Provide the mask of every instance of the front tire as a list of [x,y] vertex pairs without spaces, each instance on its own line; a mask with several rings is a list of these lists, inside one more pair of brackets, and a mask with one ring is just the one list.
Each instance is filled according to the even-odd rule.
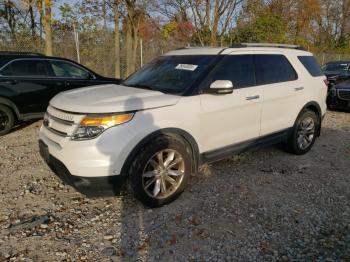
[[4,135],[10,132],[10,131],[14,125],[15,121],[15,118],[13,113],[11,110],[11,109],[4,105],[0,105],[0,136]]
[[288,151],[297,155],[301,155],[307,153],[311,149],[315,142],[320,124],[320,120],[318,116],[317,116],[315,112],[307,109],[302,112],[301,113],[296,121],[291,134],[287,142],[287,149]]
[[191,171],[191,156],[189,148],[181,138],[174,136],[161,136],[150,141],[141,149],[135,158],[130,167],[128,176],[134,196],[145,205],[151,207],[159,207],[175,200],[184,190],[188,182]]

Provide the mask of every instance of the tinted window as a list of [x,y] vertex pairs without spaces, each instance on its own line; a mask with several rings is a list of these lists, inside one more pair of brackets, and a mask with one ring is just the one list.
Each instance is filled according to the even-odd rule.
[[280,82],[291,81],[297,79],[297,76],[295,71],[285,56],[281,55],[255,55],[257,84],[259,85],[276,83]]
[[62,61],[50,61],[53,70],[56,77],[64,77],[81,79],[85,79],[89,78],[89,72],[71,63]]
[[217,56],[212,55],[179,55],[175,56],[162,56],[154,60],[150,63],[146,65],[132,75],[125,81],[124,80],[123,85],[160,91],[165,93],[180,94],[184,92],[188,88],[193,85],[194,82],[202,76],[208,67]]
[[340,62],[333,62],[329,63],[326,63],[328,64],[324,65],[322,69],[325,71],[348,71],[349,67],[349,64]]
[[215,70],[212,76],[211,82],[218,80],[230,80],[233,84],[234,88],[242,88],[256,85],[255,84],[255,79],[253,55],[230,55],[225,58]]
[[49,75],[49,72],[47,67],[47,63],[43,60],[19,60],[11,63],[1,70],[0,74],[4,76],[35,76],[44,77]]
[[322,76],[324,75],[321,69],[316,60],[313,56],[298,56],[299,61],[300,61],[310,74],[315,77],[318,76]]

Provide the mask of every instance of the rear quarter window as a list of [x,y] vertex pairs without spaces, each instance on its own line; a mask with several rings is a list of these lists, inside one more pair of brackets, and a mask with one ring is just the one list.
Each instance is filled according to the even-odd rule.
[[300,61],[310,74],[314,77],[322,76],[324,75],[319,65],[316,60],[313,56],[298,56],[299,61]]

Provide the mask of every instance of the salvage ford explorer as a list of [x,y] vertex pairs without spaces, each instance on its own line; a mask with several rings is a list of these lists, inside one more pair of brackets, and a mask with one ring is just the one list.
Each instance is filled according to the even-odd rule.
[[150,62],[119,85],[111,84],[63,92],[52,99],[46,113],[40,132],[39,142],[41,155],[56,174],[64,181],[85,194],[116,193],[126,181],[136,198],[148,206],[155,207],[169,203],[178,197],[185,188],[191,175],[196,172],[201,164],[224,158],[254,148],[279,143],[284,143],[288,151],[300,155],[307,153],[312,147],[320,133],[322,120],[326,111],[327,81],[311,53],[301,50],[297,46],[283,45],[240,44],[230,48],[186,48],[170,52]]

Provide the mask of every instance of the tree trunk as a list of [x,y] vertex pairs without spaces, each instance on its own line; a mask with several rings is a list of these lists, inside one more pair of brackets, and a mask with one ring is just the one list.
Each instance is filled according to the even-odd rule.
[[30,26],[31,30],[31,34],[33,38],[34,39],[36,35],[35,30],[35,20],[34,15],[33,8],[30,4],[29,8],[29,12],[31,24]]
[[10,29],[12,41],[13,44],[17,42],[16,31],[16,16],[15,18],[13,7],[12,9],[13,3],[10,1],[6,1],[5,4],[5,11],[4,9],[5,14],[5,18],[7,21]]
[[342,14],[340,26],[341,26],[340,31],[340,41],[345,41],[345,40],[347,36],[350,32],[350,25],[349,21],[350,13],[350,1],[348,0],[343,0],[342,3]]
[[138,33],[138,29],[136,28],[134,28],[132,29],[133,33],[133,50],[132,59],[132,63],[131,67],[132,73],[136,70],[137,56],[138,40],[139,42]]
[[217,46],[217,35],[219,23],[220,17],[220,11],[219,6],[220,2],[219,1],[215,1],[215,6],[213,16],[213,23],[211,31],[211,36],[210,43],[211,41],[211,46]]
[[120,78],[120,42],[119,23],[119,12],[118,8],[119,4],[119,0],[114,0],[114,29],[115,27],[114,34],[114,40],[115,58],[115,76],[116,78]]
[[127,18],[126,17],[125,24],[125,31],[126,29],[125,38],[126,56],[126,72],[125,77],[129,76],[133,71],[132,65],[133,57],[133,46],[132,31],[129,19]]
[[[103,0],[102,3],[102,7],[103,25],[103,29],[104,33],[103,38],[104,45],[107,46],[107,38],[108,34],[107,23],[107,13],[106,4],[106,0]],[[103,63],[103,71],[105,76],[109,75],[109,69],[108,56],[110,55],[105,48],[102,53]]]
[[44,25],[45,37],[45,54],[51,56],[52,56],[53,53],[52,48],[53,44],[52,41],[52,37],[51,18],[51,4],[49,3],[47,4],[45,4],[45,11],[43,25]]

